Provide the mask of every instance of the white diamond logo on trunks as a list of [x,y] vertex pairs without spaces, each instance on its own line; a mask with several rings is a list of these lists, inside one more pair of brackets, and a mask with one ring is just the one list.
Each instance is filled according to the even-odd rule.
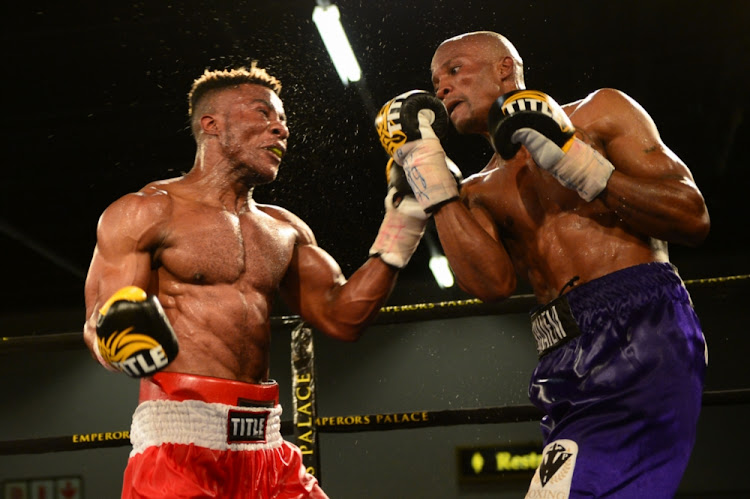
[[564,499],[569,497],[575,463],[578,452],[578,445],[573,440],[557,440],[547,445],[544,450],[541,464],[535,473],[525,499],[547,498]]
[[260,412],[242,411],[230,410],[228,414],[227,439],[227,443],[246,443],[248,442],[257,443],[266,441],[266,424],[269,413],[264,411]]

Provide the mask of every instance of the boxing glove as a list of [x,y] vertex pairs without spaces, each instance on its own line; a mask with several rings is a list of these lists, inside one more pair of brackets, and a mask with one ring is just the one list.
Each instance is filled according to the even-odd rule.
[[179,350],[177,338],[156,296],[148,296],[145,291],[135,286],[127,286],[114,293],[100,310],[96,328],[95,354],[102,364],[111,369],[123,372],[132,377],[141,377],[151,375],[167,366],[177,355]]
[[522,128],[529,128],[537,130],[559,146],[563,147],[573,138],[575,130],[568,116],[552,98],[543,92],[532,90],[514,90],[499,97],[491,106],[488,116],[488,127],[491,143],[496,152],[505,160],[511,159],[521,147],[521,143],[512,140],[513,133]]
[[[396,187],[398,194],[409,194],[413,196],[411,188],[403,168],[391,157],[386,166],[386,177],[389,187]],[[445,159],[446,166],[452,176],[454,183],[459,187],[463,179],[462,171],[459,168],[447,155]]]
[[429,137],[443,138],[448,129],[448,116],[446,108],[440,100],[423,90],[412,90],[396,97],[384,104],[375,119],[376,128],[381,142],[389,156],[394,156],[395,151],[408,142],[422,139],[425,131]]
[[614,169],[609,161],[588,145],[574,137],[575,129],[562,108],[549,96],[539,91],[521,90],[502,95],[491,107],[488,123],[493,148],[506,160],[514,156],[521,145],[525,146],[538,166],[549,172],[564,186],[577,191],[581,198],[590,202],[603,191]]
[[460,171],[446,156],[438,138],[447,132],[448,122],[447,112],[441,101],[425,91],[415,90],[400,95],[386,103],[381,109],[376,119],[376,125],[381,143],[387,152],[403,170],[410,187],[423,210],[429,213],[444,203],[458,197],[458,186],[454,173],[460,177]]
[[416,200],[407,181],[402,168],[391,158],[388,162],[386,169],[386,177],[388,181],[388,192],[385,199],[385,215],[377,236],[369,252],[369,256],[377,256],[390,265],[397,268],[405,267],[418,246],[426,226],[428,216]]

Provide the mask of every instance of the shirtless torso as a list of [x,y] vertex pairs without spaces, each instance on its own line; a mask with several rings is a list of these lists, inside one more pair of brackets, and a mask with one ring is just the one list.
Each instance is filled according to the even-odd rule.
[[[438,230],[447,236],[440,239],[463,288],[481,298],[489,300],[507,297],[515,288],[515,273],[528,280],[541,304],[556,298],[572,279],[581,284],[623,268],[643,263],[668,261],[667,240],[691,245],[702,240],[708,228],[704,201],[687,167],[662,142],[652,120],[640,106],[619,91],[605,88],[564,107],[575,127],[577,136],[610,160],[617,167],[605,191],[589,204],[575,192],[561,185],[552,175],[538,167],[524,147],[513,159],[505,161],[495,154],[481,172],[468,178],[462,186],[461,197],[468,214],[454,204],[445,205],[435,216]],[[465,248],[475,248],[478,253],[473,255]]]
[[[556,297],[573,278],[577,278],[576,283],[581,284],[626,267],[643,263],[668,260],[667,247],[664,242],[636,231],[600,200],[589,203],[581,199],[575,191],[565,188],[550,174],[531,163],[525,154],[506,161],[495,155],[480,173],[469,178],[462,187],[462,196],[472,211],[479,214],[477,218],[494,221],[487,227],[501,238],[518,274],[527,277],[540,301],[545,303]],[[565,107],[577,128],[577,136],[603,154],[608,154],[602,145],[610,141],[611,136],[597,125],[602,122],[590,119],[593,112],[587,106],[598,105],[590,100],[586,104],[576,103]],[[634,129],[630,133],[640,133]]]
[[[668,260],[666,241],[690,245],[699,244],[708,234],[709,220],[705,203],[687,166],[663,143],[652,119],[636,101],[615,89],[602,89],[563,107],[575,126],[577,137],[607,158],[615,168],[603,192],[589,204],[535,164],[525,146],[507,162],[495,155],[480,173],[467,179],[462,186],[460,203],[446,203],[434,215],[441,241],[461,287],[486,302],[506,298],[516,289],[516,275],[528,279],[541,304],[554,299],[575,276],[579,285],[619,269],[642,263]],[[445,105],[458,133],[489,136],[487,120],[490,107],[500,95],[524,87],[521,58],[510,44],[493,34],[479,32],[448,39],[436,50],[430,67],[436,95]]]
[[286,147],[287,131],[281,101],[270,89],[257,85],[244,85],[214,96],[212,114],[206,116],[195,167],[182,177],[152,183],[117,200],[104,211],[98,226],[96,247],[86,283],[87,320],[83,336],[92,351],[96,335],[96,324],[102,304],[121,287],[134,285],[158,297],[178,339],[180,355],[164,370],[255,383],[268,379],[270,354],[270,316],[274,298],[279,295],[294,313],[299,313],[310,325],[335,338],[353,342],[382,307],[394,285],[398,269],[385,264],[380,258],[370,258],[347,280],[332,257],[319,247],[311,230],[300,218],[281,207],[256,203],[252,197],[253,186],[273,180]]
[[[181,180],[150,184],[138,193],[127,195],[111,206],[103,217],[99,231],[117,228],[121,238],[98,237],[100,241],[119,241],[118,246],[100,245],[95,264],[119,272],[126,268],[137,275],[136,282],[147,282],[146,291],[157,295],[179,338],[180,354],[165,370],[257,382],[268,378],[270,313],[274,296],[292,259],[298,242],[312,243],[303,223],[283,209],[251,203],[242,213],[232,213],[210,201],[200,199],[198,190],[187,181]],[[136,251],[130,253],[124,246],[133,242]],[[96,275],[107,274],[98,268]]]

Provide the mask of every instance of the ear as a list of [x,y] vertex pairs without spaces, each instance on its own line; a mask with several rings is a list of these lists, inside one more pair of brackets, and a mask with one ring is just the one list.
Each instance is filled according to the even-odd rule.
[[514,70],[514,66],[513,59],[509,56],[505,56],[495,63],[495,70],[496,74],[500,81],[504,80],[512,75]]
[[210,135],[218,135],[218,125],[217,121],[213,115],[204,115],[199,119],[201,129],[203,133]]

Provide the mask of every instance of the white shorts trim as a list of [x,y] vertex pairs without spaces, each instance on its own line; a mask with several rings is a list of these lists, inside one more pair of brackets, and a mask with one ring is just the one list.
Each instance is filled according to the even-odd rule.
[[[280,430],[282,409],[279,404],[272,408],[238,407],[215,403],[209,403],[193,400],[179,401],[159,400],[141,402],[134,413],[131,426],[130,437],[133,448],[130,454],[131,457],[153,446],[158,446],[164,443],[194,445],[213,450],[226,451],[262,450],[280,447],[283,441]],[[240,443],[228,443],[228,419],[230,410],[258,413],[267,413],[264,442]]]

